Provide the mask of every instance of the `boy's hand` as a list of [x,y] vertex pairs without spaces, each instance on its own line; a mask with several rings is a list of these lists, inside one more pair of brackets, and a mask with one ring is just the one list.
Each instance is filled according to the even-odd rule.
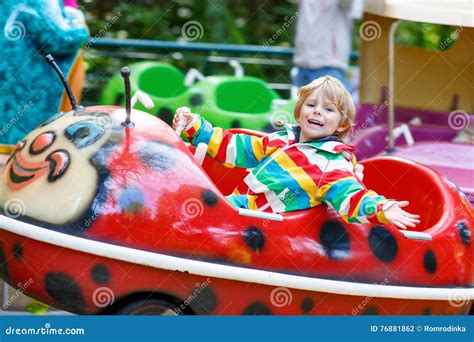
[[176,112],[173,121],[173,128],[175,129],[180,128],[180,130],[184,130],[193,120],[195,115],[191,113],[189,108],[187,107],[181,107],[176,110]]
[[415,227],[416,224],[420,223],[419,215],[415,215],[407,212],[400,208],[406,206],[410,203],[407,201],[402,201],[394,204],[384,211],[385,217],[390,223],[396,226],[401,229],[407,229],[407,227]]

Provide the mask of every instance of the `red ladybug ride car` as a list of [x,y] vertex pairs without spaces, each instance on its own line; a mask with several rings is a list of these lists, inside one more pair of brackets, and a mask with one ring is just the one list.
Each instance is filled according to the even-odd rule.
[[273,314],[279,315],[424,314],[467,314],[474,298],[471,235],[474,219],[469,203],[458,190],[437,172],[415,162],[389,157],[374,158],[364,162],[366,186],[391,198],[403,198],[411,201],[409,211],[421,214],[421,222],[414,231],[401,231],[392,225],[346,224],[331,210],[323,205],[307,210],[276,214],[237,209],[224,198],[248,172],[239,168],[228,169],[207,157],[202,166],[197,164],[190,150],[167,124],[154,116],[131,109],[129,101],[126,109],[114,106],[78,107],[67,113],[60,113],[41,125],[16,145],[1,173],[0,260],[0,276],[15,288],[29,281],[26,294],[48,304],[77,314],[204,314],[208,315]]

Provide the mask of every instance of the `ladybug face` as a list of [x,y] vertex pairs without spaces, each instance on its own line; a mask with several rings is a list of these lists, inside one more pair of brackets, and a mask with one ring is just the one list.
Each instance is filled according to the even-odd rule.
[[[16,145],[9,159],[6,164],[4,174],[1,180],[3,191],[1,202],[4,203],[13,198],[23,202],[25,210],[25,215],[44,221],[59,224],[72,220],[90,203],[96,191],[98,178],[97,171],[90,162],[91,157],[107,140],[110,135],[108,128],[113,124],[112,117],[105,112],[60,113],[46,121],[33,131],[23,140]],[[41,193],[41,200],[37,197]]]

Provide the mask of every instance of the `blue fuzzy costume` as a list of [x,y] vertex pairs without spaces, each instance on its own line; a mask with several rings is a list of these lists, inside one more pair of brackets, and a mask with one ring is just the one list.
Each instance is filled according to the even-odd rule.
[[52,54],[66,76],[71,68],[80,48],[88,40],[88,31],[80,11],[69,8],[65,11],[62,0],[3,0],[0,4],[0,28],[3,28],[0,42],[0,144],[14,144],[23,138],[40,123],[58,111],[62,94],[64,90],[62,84],[53,70],[44,59],[45,55]]

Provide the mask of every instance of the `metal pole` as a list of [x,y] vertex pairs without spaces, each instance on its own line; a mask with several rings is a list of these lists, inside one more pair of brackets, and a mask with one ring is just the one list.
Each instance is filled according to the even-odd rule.
[[4,311],[3,308],[8,302],[9,300],[9,286],[4,280],[2,285],[3,287],[2,305],[0,309],[2,311]]
[[[252,45],[226,44],[211,43],[177,42],[140,39],[125,39],[99,38],[87,42],[86,45],[94,48],[109,48],[116,49],[120,48],[124,50],[135,49],[152,50],[150,51],[161,50],[186,51],[212,52],[246,54],[267,55],[279,55],[291,57],[294,53],[294,49],[274,46]],[[350,56],[351,60],[357,60],[359,57],[359,51],[352,51]]]
[[389,73],[388,78],[388,130],[389,135],[388,144],[386,151],[389,153],[395,151],[394,126],[394,116],[395,104],[394,100],[395,92],[395,36],[396,30],[401,21],[397,20],[391,24],[389,34],[389,64],[388,69]]

